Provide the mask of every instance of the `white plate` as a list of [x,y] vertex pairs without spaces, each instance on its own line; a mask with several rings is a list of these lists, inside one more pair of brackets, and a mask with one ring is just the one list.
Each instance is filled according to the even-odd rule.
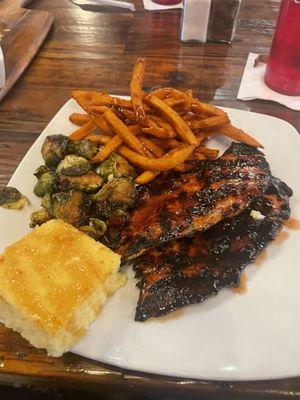
[[[181,377],[228,380],[281,378],[300,375],[300,305],[299,284],[300,280],[299,257],[299,246],[300,232],[290,230],[288,238],[281,246],[273,242],[267,249],[267,259],[260,268],[250,265],[246,268],[248,277],[247,292],[243,295],[239,296],[224,288],[218,296],[212,297],[203,303],[184,308],[182,313],[177,314],[177,318],[150,320],[142,323],[134,322],[134,315],[138,294],[132,274],[128,269],[128,283],[111,298],[88,333],[72,350],[77,354],[125,368],[142,371]],[[295,129],[284,121],[264,115],[231,109],[226,109],[233,123],[251,133],[265,145],[265,152],[274,174],[283,180],[293,188],[294,195],[291,201],[292,215],[296,218],[300,218],[300,182],[299,178],[300,164],[300,139]],[[70,113],[81,111],[79,106],[71,99],[56,115],[33,145],[15,172],[9,184],[16,187],[30,199],[32,205],[21,212],[0,209],[0,250],[23,236],[29,231],[28,222],[30,213],[39,207],[40,201],[32,192],[35,180],[33,173],[37,166],[43,163],[40,153],[42,143],[47,135],[60,133],[67,134],[75,129],[68,119]],[[223,139],[216,139],[214,143],[223,149],[230,143]]]

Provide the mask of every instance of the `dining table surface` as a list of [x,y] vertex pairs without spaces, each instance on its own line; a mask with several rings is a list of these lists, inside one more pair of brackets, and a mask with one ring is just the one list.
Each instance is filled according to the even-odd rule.
[[[54,18],[53,26],[38,53],[0,105],[0,185],[5,186],[28,150],[55,114],[69,100],[71,89],[98,90],[120,95],[128,95],[132,68],[137,58],[142,56],[146,61],[146,73],[143,85],[145,91],[164,86],[171,86],[183,90],[192,89],[195,96],[208,103],[275,116],[288,122],[300,131],[300,113],[273,102],[260,100],[244,101],[237,100],[237,95],[249,51],[265,55],[269,53],[280,4],[280,0],[242,0],[235,37],[232,44],[212,43],[182,43],[179,39],[181,11],[177,9],[158,11],[145,11],[142,0],[133,0],[136,7],[135,13],[115,8],[101,8],[86,4],[79,6],[67,0],[36,0],[27,5],[32,10],[47,10]],[[184,397],[238,399],[273,399],[300,398],[300,377],[263,381],[212,381],[176,378],[120,369],[70,353],[58,358],[47,357],[45,351],[34,348],[18,334],[0,324],[0,383],[30,386],[61,387],[107,392],[161,395]],[[284,132],[282,132],[282,144],[284,147]]]

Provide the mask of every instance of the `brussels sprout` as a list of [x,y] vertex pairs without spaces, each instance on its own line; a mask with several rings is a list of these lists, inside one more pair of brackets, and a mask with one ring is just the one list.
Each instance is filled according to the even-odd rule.
[[77,141],[69,141],[68,145],[67,146],[67,154],[71,154],[83,157],[89,160],[94,156],[96,155],[99,149],[99,147],[97,143],[87,140],[81,140]]
[[96,240],[99,238],[98,232],[97,232],[96,228],[88,225],[84,225],[84,226],[79,227],[79,230],[84,233]]
[[56,181],[56,177],[55,173],[51,172],[46,172],[40,177],[33,190],[36,196],[41,197],[43,197],[46,193],[50,192],[54,189]]
[[17,188],[11,187],[3,187],[5,188],[0,188],[0,206],[1,206],[7,209],[22,209],[24,206],[29,204],[29,200],[16,189]]
[[109,158],[102,162],[97,171],[105,181],[109,180],[109,177],[119,178],[124,177],[131,177],[136,178],[136,173],[133,167],[128,163],[126,159],[115,153],[112,153]]
[[88,171],[92,169],[92,167],[90,163],[85,158],[73,155],[68,155],[60,162],[56,170],[57,173],[66,175],[71,176],[79,176],[84,174]]
[[30,228],[33,228],[46,222],[52,219],[52,217],[48,214],[46,210],[42,208],[42,209],[36,211],[31,214],[30,219],[30,225],[29,223]]
[[41,202],[41,206],[46,210],[49,215],[53,216],[53,206],[52,195],[50,193],[46,193]]
[[61,174],[59,176],[59,181],[62,189],[77,189],[86,192],[90,193],[94,192],[100,188],[103,182],[102,178],[94,171],[87,171],[84,175],[78,176],[69,176]]
[[80,227],[79,230],[85,233],[96,240],[97,240],[102,236],[104,235],[107,229],[105,222],[97,218],[90,218],[90,220],[89,225],[85,225]]
[[66,151],[67,145],[69,141],[68,137],[65,136],[60,134],[56,134],[58,135],[51,135],[46,138],[41,150],[42,154],[43,157],[47,166],[52,167],[56,167],[60,161],[64,158]]
[[117,178],[107,183],[96,193],[90,196],[91,200],[99,202],[106,200],[108,203],[118,208],[123,208],[127,209],[129,207],[133,205],[136,197],[136,190],[134,182],[130,179],[124,178]]
[[85,194],[74,190],[75,191],[61,192],[57,193],[52,196],[53,204],[53,210],[55,218],[61,219],[67,222],[76,227],[83,225],[88,221],[88,216],[90,204],[90,201]]
[[107,229],[106,223],[103,221],[97,218],[90,218],[90,222],[89,225],[95,228],[98,234],[98,237],[103,236]]
[[112,216],[117,209],[125,210],[134,204],[136,196],[136,189],[134,184],[131,179],[121,178],[117,178],[107,183],[96,193],[90,196],[91,200],[95,202],[92,207],[92,214],[96,216],[100,216],[106,218]]
[[48,172],[54,172],[52,168],[45,166],[47,165],[42,165],[40,166],[36,169],[36,170],[34,174],[38,179],[44,174]]

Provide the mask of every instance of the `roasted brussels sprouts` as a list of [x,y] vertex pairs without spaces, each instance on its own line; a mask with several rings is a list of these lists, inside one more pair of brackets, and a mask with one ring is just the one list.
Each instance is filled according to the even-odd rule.
[[25,205],[29,204],[29,200],[16,189],[17,188],[11,187],[3,187],[5,188],[0,188],[0,206],[1,206],[8,209],[22,209]]
[[47,165],[42,165],[40,166],[36,169],[36,170],[34,174],[38,179],[44,174],[48,172],[54,172],[52,168],[45,166]]
[[57,193],[52,196],[53,204],[53,211],[55,218],[64,220],[65,221],[76,227],[83,225],[88,221],[88,216],[90,204],[90,201],[86,195],[78,191],[73,190],[66,192],[61,192]]
[[41,209],[36,211],[31,214],[30,219],[30,225],[29,223],[30,228],[33,228],[46,222],[52,219],[53,217],[49,215],[45,209],[43,208]]
[[74,141],[70,140],[67,146],[67,154],[71,154],[83,157],[89,160],[94,156],[97,154],[99,147],[97,143],[89,141],[90,140],[82,140]]
[[50,192],[54,189],[56,182],[56,174],[52,172],[47,172],[43,174],[42,174],[35,186],[33,190],[36,196],[41,197],[45,196],[46,193]]
[[106,223],[103,221],[97,218],[90,218],[90,222],[89,225],[95,228],[98,234],[98,237],[103,236],[107,229]]
[[69,140],[66,136],[59,134],[56,135],[51,135],[46,138],[41,150],[42,154],[43,157],[47,166],[52,167],[56,167],[59,163],[64,157],[66,153],[66,150]]
[[129,177],[135,178],[136,174],[134,168],[128,163],[126,159],[115,153],[112,153],[109,158],[102,162],[100,166],[98,167],[97,171],[106,182],[110,177],[114,178]]
[[53,216],[53,206],[52,195],[50,193],[46,193],[44,197],[42,198],[41,202],[41,206],[46,210],[49,215]]
[[107,183],[96,193],[90,196],[91,200],[95,202],[93,205],[92,210],[94,215],[103,217],[108,218],[114,213],[116,209],[120,209],[125,211],[134,204],[136,196],[136,189],[134,183],[131,179],[125,178],[117,178]]
[[104,221],[101,220],[96,218],[90,218],[90,220],[89,225],[85,225],[80,227],[79,230],[85,233],[96,240],[97,240],[102,236],[105,234],[107,227]]
[[107,183],[96,193],[89,197],[94,201],[100,201],[107,200],[111,204],[119,208],[123,208],[127,209],[129,207],[133,205],[136,197],[136,190],[134,182],[130,179],[124,178],[117,178]]
[[60,185],[63,190],[68,189],[74,189],[81,190],[88,193],[92,193],[98,190],[101,186],[103,182],[102,178],[94,171],[89,171],[84,174],[80,176],[69,176],[62,174],[59,175],[59,181]]
[[71,176],[79,176],[84,174],[88,171],[92,169],[92,167],[88,160],[85,159],[85,158],[73,155],[68,155],[60,162],[56,170],[57,173],[66,175]]

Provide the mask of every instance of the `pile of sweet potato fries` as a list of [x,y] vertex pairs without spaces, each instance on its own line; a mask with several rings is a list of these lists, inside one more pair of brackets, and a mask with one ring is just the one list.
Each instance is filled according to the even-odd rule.
[[138,59],[134,67],[130,87],[131,100],[127,100],[112,96],[107,93],[92,91],[72,91],[72,96],[87,114],[81,114],[75,113],[70,116],[70,121],[79,126],[69,137],[73,140],[86,139],[99,142],[103,145],[91,161],[93,163],[99,163],[106,159],[113,151],[124,157],[134,165],[140,167],[143,172],[136,178],[136,183],[144,184],[150,181],[161,172],[172,169],[184,171],[189,169],[194,160],[215,159],[218,155],[218,150],[205,147],[207,140],[211,135],[220,134],[256,147],[263,147],[254,138],[231,124],[227,114],[220,108],[204,103],[193,97],[192,90],[183,92],[173,88],[161,88],[146,94],[142,89],[142,85],[145,68],[145,59]]

